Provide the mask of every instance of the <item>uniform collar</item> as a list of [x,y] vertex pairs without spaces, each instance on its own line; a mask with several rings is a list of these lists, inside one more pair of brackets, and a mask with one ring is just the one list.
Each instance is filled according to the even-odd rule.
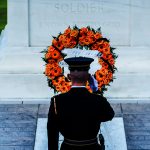
[[87,88],[84,86],[72,86],[69,92],[77,94],[78,93],[79,94],[83,94],[84,92],[88,92]]
[[70,88],[86,88],[86,86],[73,86]]

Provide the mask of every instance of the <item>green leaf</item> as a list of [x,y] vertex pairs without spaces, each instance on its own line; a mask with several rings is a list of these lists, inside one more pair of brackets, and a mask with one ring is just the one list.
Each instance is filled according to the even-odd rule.
[[118,70],[115,66],[114,69],[115,71],[119,71]]
[[89,48],[88,46],[84,46],[84,47],[87,51]]
[[79,45],[79,49],[82,49],[83,51],[83,46]]
[[115,60],[117,57],[118,59],[118,55],[114,55]]
[[76,25],[72,28],[75,29],[79,30],[77,29],[79,29]]
[[101,33],[101,27],[99,27],[96,31],[100,33]]
[[61,53],[61,54],[63,57],[64,59],[67,55],[68,54]]
[[57,38],[55,36],[51,36],[55,39]]
[[62,72],[64,75],[64,67],[62,67]]
[[95,33],[96,33],[94,29],[92,27],[92,31]]
[[45,60],[46,64],[48,62],[47,59],[41,57],[44,62]]
[[117,48],[111,47],[111,50],[115,50]]
[[88,29],[91,30],[90,26],[87,26]]
[[44,50],[39,53],[47,53],[47,50]]

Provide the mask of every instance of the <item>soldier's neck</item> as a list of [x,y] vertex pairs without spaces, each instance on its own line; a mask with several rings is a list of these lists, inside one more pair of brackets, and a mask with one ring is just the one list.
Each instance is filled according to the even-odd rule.
[[72,81],[72,86],[85,86],[87,84],[85,83],[73,82]]

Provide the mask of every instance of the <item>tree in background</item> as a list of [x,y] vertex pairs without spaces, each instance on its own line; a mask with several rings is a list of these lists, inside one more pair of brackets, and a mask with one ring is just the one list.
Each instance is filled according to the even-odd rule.
[[0,34],[1,32],[4,28],[7,23],[7,0],[0,0]]

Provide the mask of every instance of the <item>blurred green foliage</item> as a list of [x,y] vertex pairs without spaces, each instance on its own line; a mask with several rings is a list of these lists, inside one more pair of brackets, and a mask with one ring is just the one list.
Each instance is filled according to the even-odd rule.
[[1,32],[4,28],[7,23],[7,0],[0,0],[0,34]]

